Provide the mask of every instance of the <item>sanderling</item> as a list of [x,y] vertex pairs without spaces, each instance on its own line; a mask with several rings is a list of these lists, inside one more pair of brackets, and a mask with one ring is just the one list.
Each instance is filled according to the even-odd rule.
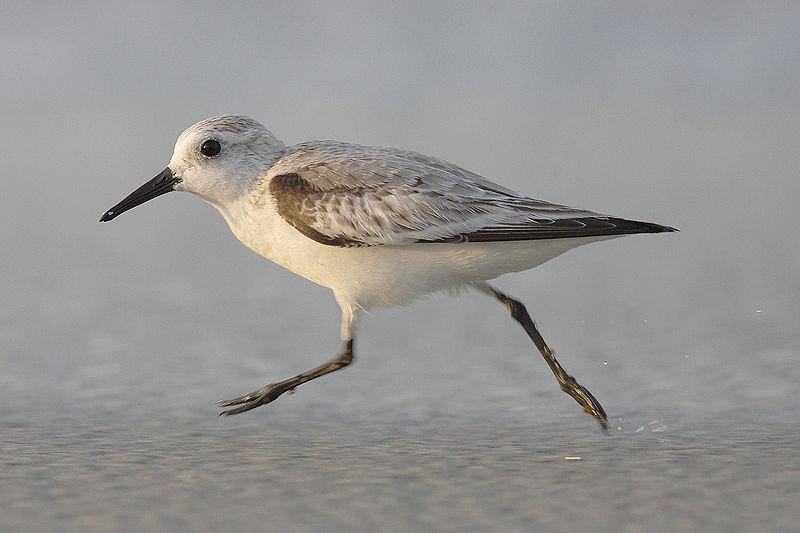
[[354,335],[358,312],[377,306],[406,305],[418,297],[438,291],[472,287],[501,301],[527,333],[550,367],[563,390],[571,396],[606,429],[608,421],[602,405],[559,364],[523,305],[486,282],[503,274],[530,269],[577,246],[626,234],[676,231],[671,227],[613,217],[529,198],[443,160],[409,151],[331,141],[313,141],[287,147],[257,121],[243,116],[225,115],[204,120],[186,129],[178,139],[168,167],[102,215],[100,221],[110,221],[123,212],[169,191],[190,191],[216,207],[238,240],[260,255],[312,281],[331,289],[341,309],[341,336],[345,348],[335,359],[308,371],[234,399],[218,402],[226,416],[240,413],[268,403],[304,383],[349,365],[354,359]]

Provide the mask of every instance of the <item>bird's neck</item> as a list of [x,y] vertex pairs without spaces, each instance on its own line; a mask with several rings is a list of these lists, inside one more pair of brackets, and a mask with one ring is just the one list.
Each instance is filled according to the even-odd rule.
[[246,246],[255,252],[267,258],[272,258],[272,240],[264,237],[271,235],[270,219],[269,213],[271,206],[264,206],[265,208],[254,210],[249,197],[245,195],[223,202],[205,199],[216,208],[227,223],[233,234]]

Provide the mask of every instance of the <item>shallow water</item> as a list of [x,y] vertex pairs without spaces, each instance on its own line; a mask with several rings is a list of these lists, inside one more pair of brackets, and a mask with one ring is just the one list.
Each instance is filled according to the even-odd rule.
[[797,478],[800,471],[797,426],[727,417],[670,428],[658,420],[603,435],[581,417],[555,423],[527,423],[480,409],[469,416],[434,414],[408,418],[398,413],[343,413],[312,405],[264,414],[257,420],[219,421],[196,415],[180,421],[152,418],[118,421],[62,418],[49,424],[29,424],[17,415],[3,424],[4,450],[1,474],[4,530],[113,531],[217,531],[243,529],[315,531],[485,531],[489,530],[610,531],[741,531],[750,530],[795,531]]

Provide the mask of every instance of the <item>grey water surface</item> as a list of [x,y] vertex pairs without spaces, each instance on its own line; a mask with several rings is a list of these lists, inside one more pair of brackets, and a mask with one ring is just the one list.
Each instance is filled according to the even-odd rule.
[[[800,101],[800,9],[779,3],[673,4],[501,4],[244,4],[140,2],[130,6],[21,4],[5,9],[0,34],[4,70],[0,231],[0,531],[43,531],[798,531],[800,482],[800,242],[797,237]],[[272,404],[235,417],[219,417],[214,401],[237,396],[327,361],[339,351],[339,311],[329,291],[267,262],[239,244],[213,209],[190,195],[170,194],[101,225],[101,213],[166,166],[178,133],[202,117],[231,112],[252,115],[288,143],[324,138],[397,146],[437,155],[535,198],[678,227],[681,233],[624,237],[576,249],[532,271],[497,279],[498,287],[524,302],[563,365],[602,402],[612,424],[607,435],[558,386],[542,358],[502,305],[480,294],[437,295],[404,309],[374,310],[359,324],[355,365],[302,386]]]

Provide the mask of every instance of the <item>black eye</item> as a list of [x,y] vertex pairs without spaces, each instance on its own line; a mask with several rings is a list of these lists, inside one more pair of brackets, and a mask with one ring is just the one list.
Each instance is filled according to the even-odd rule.
[[213,157],[219,154],[221,150],[221,144],[217,141],[212,139],[204,142],[201,146],[201,153],[205,156],[209,157]]

